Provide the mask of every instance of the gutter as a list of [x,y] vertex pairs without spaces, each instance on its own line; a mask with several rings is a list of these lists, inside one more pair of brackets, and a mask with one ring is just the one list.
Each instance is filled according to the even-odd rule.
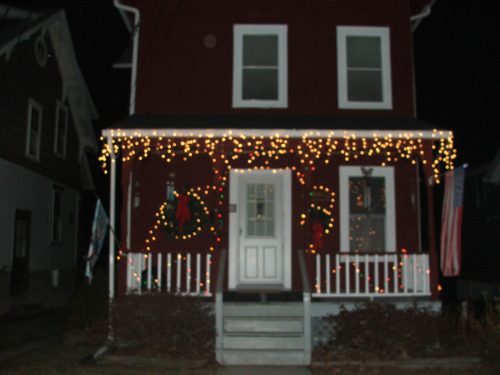
[[[131,73],[130,96],[129,111],[129,115],[133,115],[135,113],[136,97],[137,66],[138,61],[140,20],[140,12],[137,8],[127,5],[121,3],[120,0],[114,0],[113,3],[116,8],[120,11],[120,13],[124,19],[128,29],[131,29],[133,40],[132,66]],[[129,12],[133,13],[134,17],[134,23],[132,28],[128,19],[125,15],[125,12]]]
[[437,0],[431,0],[429,4],[425,6],[421,12],[417,14],[410,17],[410,20],[412,24],[411,27],[412,32],[415,32],[419,25],[422,20],[427,17],[431,14],[431,9],[434,4]]
[[0,18],[10,19],[17,20],[35,20],[40,18],[40,14],[36,13],[31,10],[27,10],[4,4],[0,4]]

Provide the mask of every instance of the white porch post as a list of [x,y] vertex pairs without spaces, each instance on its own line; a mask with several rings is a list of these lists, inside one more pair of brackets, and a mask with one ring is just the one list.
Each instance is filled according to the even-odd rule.
[[115,239],[114,235],[115,221],[115,209],[116,187],[116,157],[113,150],[111,135],[107,140],[110,153],[110,190],[109,213],[109,312],[109,316],[108,318],[109,322],[108,339],[113,340],[112,317],[112,306],[115,294]]

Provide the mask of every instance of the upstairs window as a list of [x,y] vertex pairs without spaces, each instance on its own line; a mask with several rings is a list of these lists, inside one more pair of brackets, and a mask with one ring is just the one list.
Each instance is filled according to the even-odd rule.
[[64,190],[61,188],[53,185],[52,190],[52,196],[51,219],[50,242],[54,244],[62,244],[63,222],[63,196]]
[[393,167],[359,166],[339,167],[340,177],[340,223],[341,251],[345,252],[364,253],[370,252],[375,253],[394,252],[396,249],[394,171]]
[[58,101],[56,107],[56,122],[55,126],[54,149],[54,153],[61,157],[65,157],[66,151],[67,132],[68,122],[68,109],[62,103]]
[[266,108],[286,108],[288,104],[287,93],[287,25],[234,25],[233,88],[233,107]]
[[389,31],[388,27],[363,27],[337,26],[338,89],[339,108],[344,109],[392,109],[392,98]]
[[25,148],[26,155],[34,159],[39,160],[40,152],[40,146],[42,126],[42,106],[32,99],[30,98],[28,102],[27,123],[27,127],[26,150]]

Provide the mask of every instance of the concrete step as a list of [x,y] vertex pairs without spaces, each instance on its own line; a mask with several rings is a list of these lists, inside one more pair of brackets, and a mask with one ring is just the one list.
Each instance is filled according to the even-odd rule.
[[286,366],[309,365],[309,361],[304,351],[300,350],[225,350],[219,354],[218,362],[226,365],[282,365]]
[[253,334],[255,335],[236,333],[234,334],[224,334],[223,339],[223,349],[258,350],[270,349],[283,350],[303,350],[304,346],[304,337],[300,334],[284,334],[286,333],[279,334],[267,335]]
[[224,317],[224,332],[233,333],[270,333],[268,334],[277,333],[303,333],[304,326],[302,317]]

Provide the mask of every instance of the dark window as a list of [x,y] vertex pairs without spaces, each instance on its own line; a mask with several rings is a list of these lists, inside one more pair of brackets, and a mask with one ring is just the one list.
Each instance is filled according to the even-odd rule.
[[40,151],[40,144],[42,125],[42,107],[37,103],[34,100],[30,99],[28,103],[28,119],[27,134],[26,153],[27,155],[36,159],[39,159]]
[[67,108],[58,102],[57,106],[55,136],[54,151],[58,156],[64,157],[66,152],[67,131],[68,119],[68,112]]
[[63,213],[63,189],[57,187],[53,187],[52,192],[52,209],[51,232],[51,242],[57,244],[62,244],[62,235]]

